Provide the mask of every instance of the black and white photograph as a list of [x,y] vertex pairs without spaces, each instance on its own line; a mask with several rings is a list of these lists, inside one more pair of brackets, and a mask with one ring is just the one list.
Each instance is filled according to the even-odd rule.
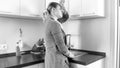
[[0,0],[0,68],[120,68],[120,0]]

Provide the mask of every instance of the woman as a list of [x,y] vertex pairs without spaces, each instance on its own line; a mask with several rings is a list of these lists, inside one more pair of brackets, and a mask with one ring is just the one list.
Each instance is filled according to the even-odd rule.
[[[46,47],[45,62],[45,68],[69,68],[69,64],[67,58],[68,57],[75,57],[72,55],[73,54],[69,52],[68,48],[65,44],[64,39],[65,34],[62,29],[61,23],[59,22],[63,22],[62,23],[66,21],[67,20],[69,16],[68,17],[66,14],[68,13],[63,13],[63,8],[60,4],[55,2],[51,2],[48,7],[47,10],[48,14],[49,14],[46,20],[46,24],[45,39]],[[65,15],[66,15],[67,16],[63,16]]]

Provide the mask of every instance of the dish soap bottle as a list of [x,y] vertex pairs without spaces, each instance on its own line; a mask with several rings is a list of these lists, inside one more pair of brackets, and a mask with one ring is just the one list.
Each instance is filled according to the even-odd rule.
[[16,49],[16,56],[21,56],[20,51],[19,42],[17,42]]

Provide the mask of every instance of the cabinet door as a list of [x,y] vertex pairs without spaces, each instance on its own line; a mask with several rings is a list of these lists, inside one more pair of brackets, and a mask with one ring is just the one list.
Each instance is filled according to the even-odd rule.
[[39,66],[39,68],[45,68],[45,67],[44,63],[40,63]]
[[83,65],[74,63],[69,63],[71,64],[71,68],[105,68],[104,63],[104,59],[101,59],[97,61],[87,65]]
[[19,13],[19,0],[0,0],[0,14],[11,14],[18,15]]
[[19,0],[21,1],[20,4],[21,2],[20,7],[20,14],[23,16],[27,16],[36,17],[42,15],[43,12],[45,8],[45,0]]
[[104,12],[104,0],[82,0],[81,5],[82,3],[81,10],[81,16],[85,16],[98,15],[102,16]]
[[82,5],[82,0],[69,0],[69,14],[72,15],[81,15],[81,11],[82,7],[81,9]]
[[69,8],[71,17],[73,15],[74,16],[78,16],[82,18],[82,17],[85,18],[92,18],[96,17],[94,18],[99,17],[104,17],[104,0],[70,0],[69,3]]
[[88,68],[86,66],[79,64],[74,63],[70,63],[71,67],[72,68]]
[[95,4],[97,0],[82,0],[81,3],[82,7],[81,5],[81,16],[85,16],[84,15],[95,13],[94,12],[97,10],[95,9],[97,5],[95,6],[94,2]]
[[[47,8],[50,2],[55,2],[59,3],[60,0],[46,0],[46,8]],[[69,11],[69,0],[65,0],[65,4],[64,5],[67,11]]]
[[87,68],[105,68],[105,64],[104,61],[105,63],[104,59],[101,59],[97,61],[90,64],[85,67]]

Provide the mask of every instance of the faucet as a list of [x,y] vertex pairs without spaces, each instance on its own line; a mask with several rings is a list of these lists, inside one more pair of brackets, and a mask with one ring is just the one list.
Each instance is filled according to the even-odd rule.
[[19,45],[20,42],[17,42],[16,49],[16,56],[20,56],[21,54],[20,48]]
[[66,37],[66,41],[65,39],[66,43],[66,44],[70,50],[73,46],[72,44],[71,46],[71,34],[67,34]]

